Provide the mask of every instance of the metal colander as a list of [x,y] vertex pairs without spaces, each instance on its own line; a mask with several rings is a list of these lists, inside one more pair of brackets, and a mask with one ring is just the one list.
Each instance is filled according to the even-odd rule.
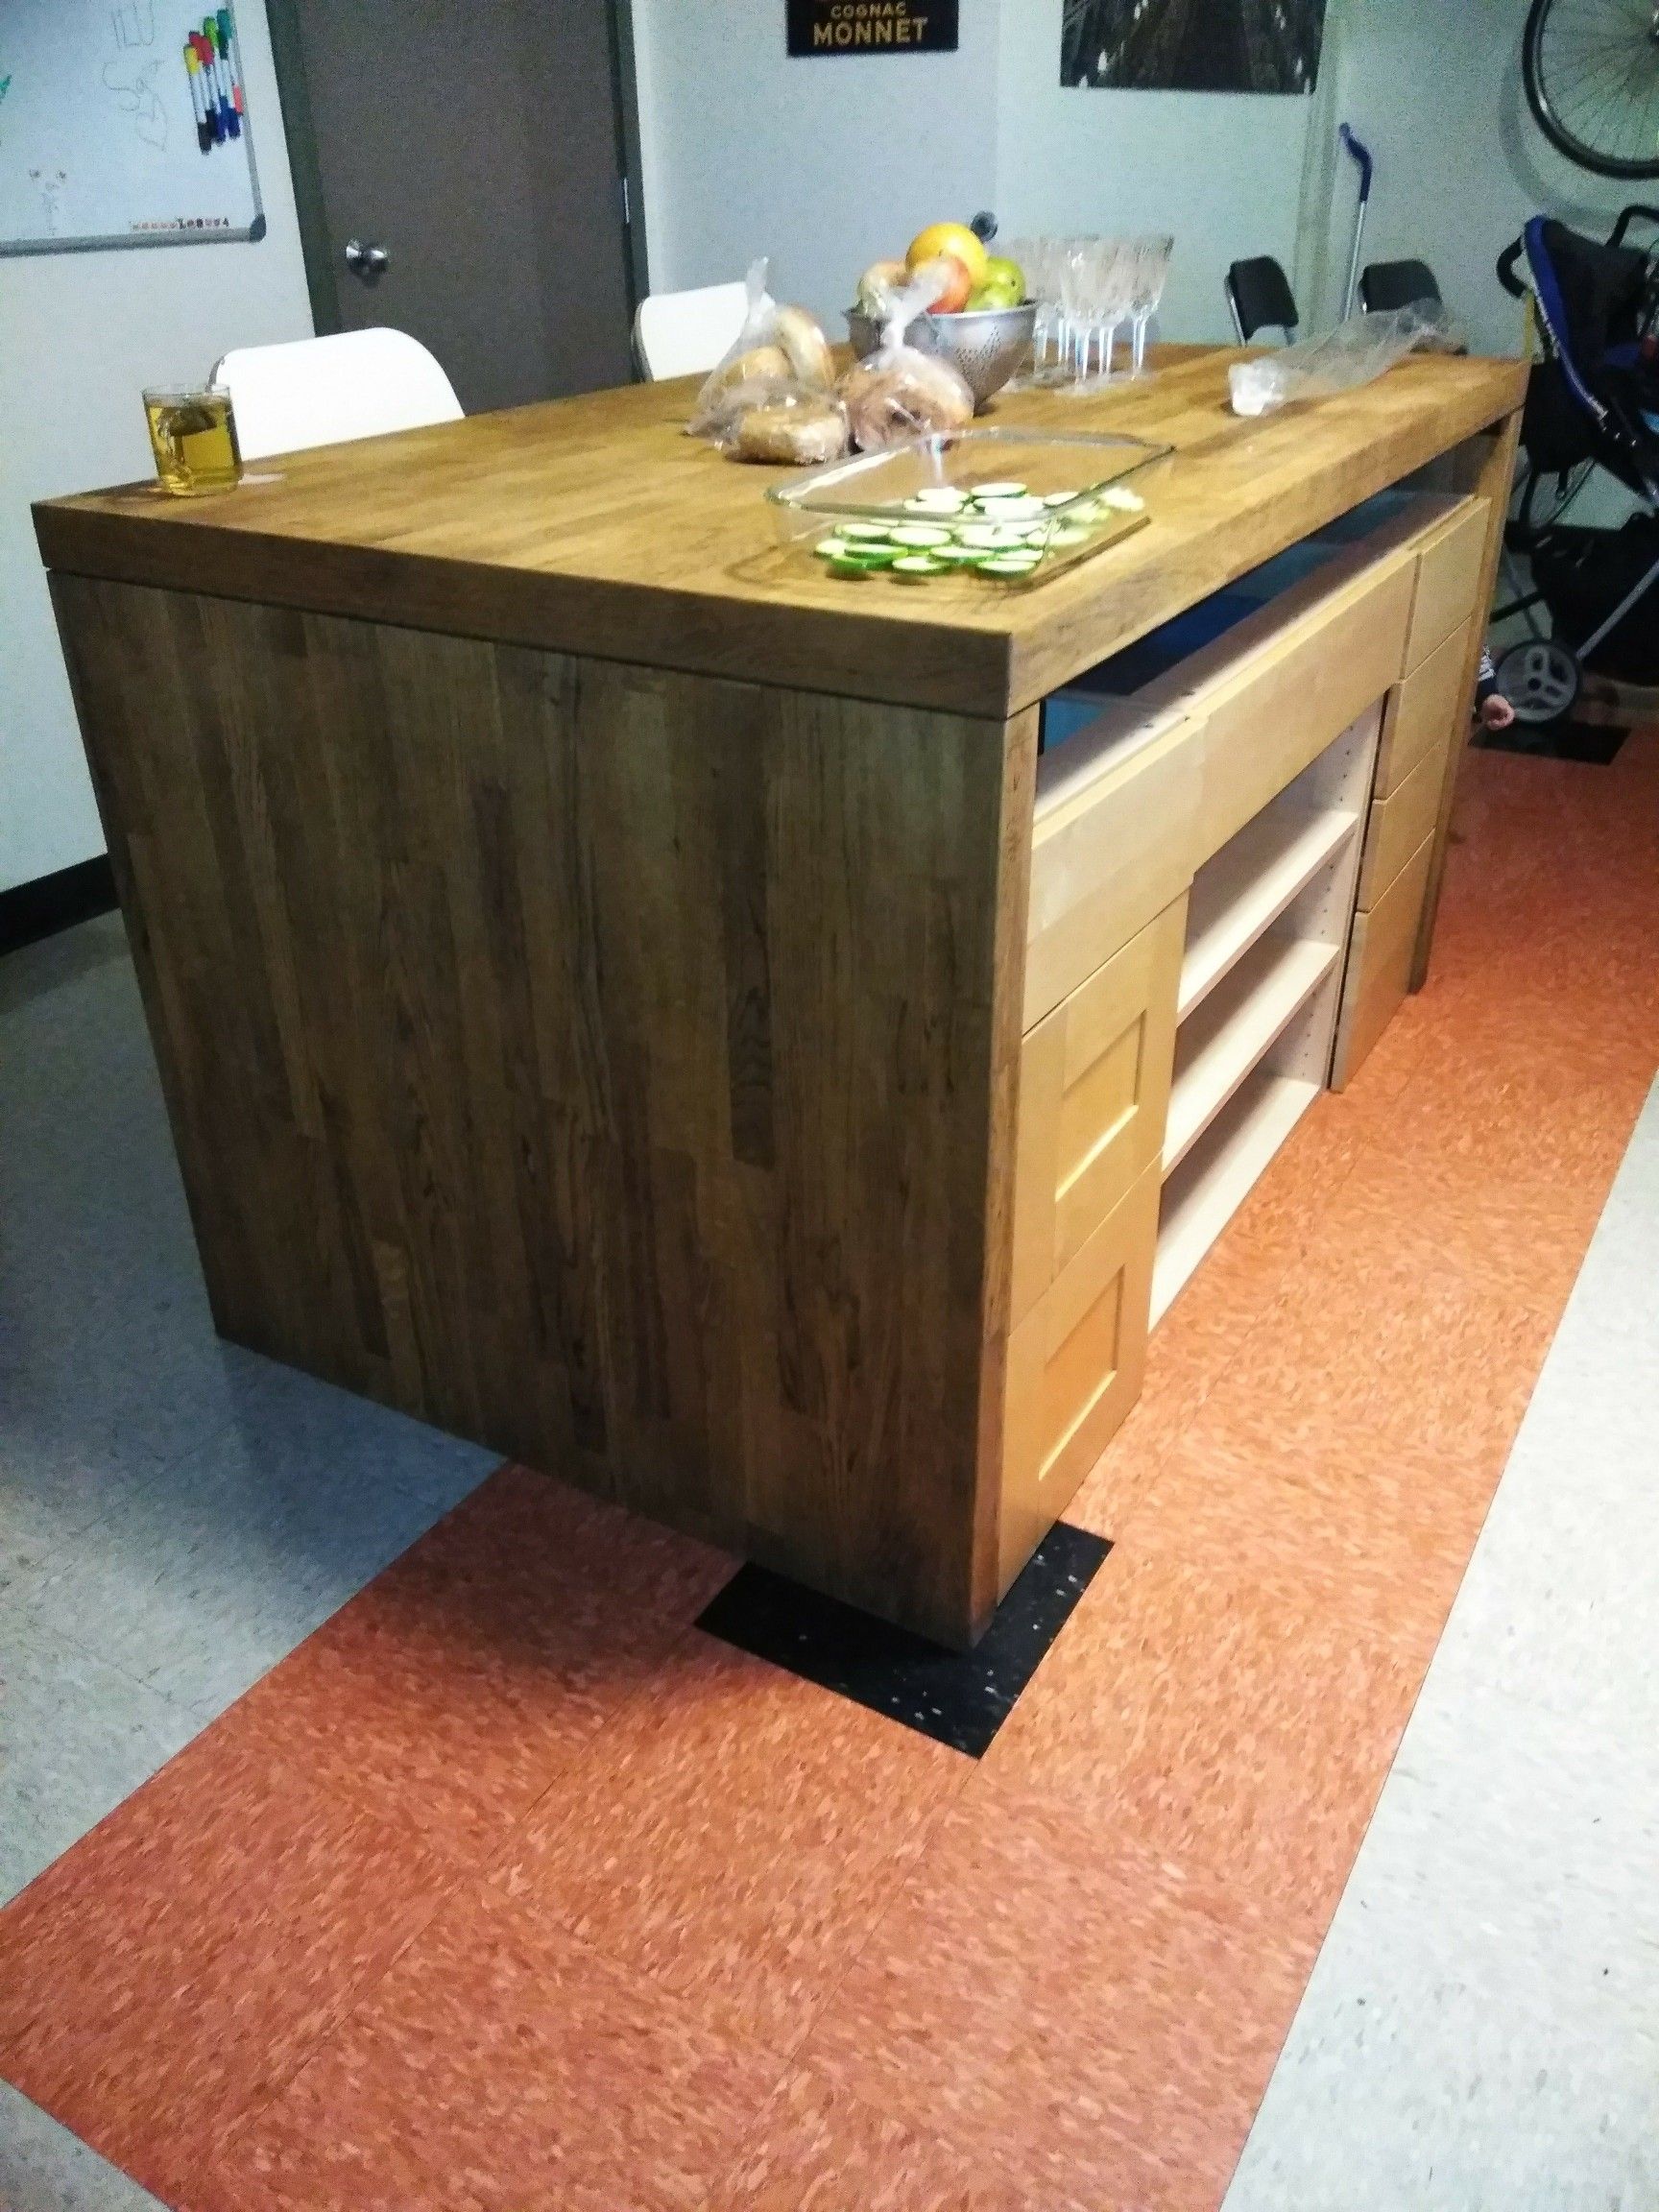
[[[972,311],[943,316],[922,313],[909,324],[905,340],[919,351],[948,360],[961,374],[980,406],[1002,388],[1019,369],[1031,344],[1037,308],[1029,302],[1016,308]],[[855,308],[845,312],[853,351],[862,360],[880,344],[881,323]]]

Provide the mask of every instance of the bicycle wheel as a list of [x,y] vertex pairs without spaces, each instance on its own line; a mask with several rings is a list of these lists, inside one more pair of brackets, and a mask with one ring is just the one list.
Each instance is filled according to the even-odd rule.
[[1525,36],[1524,75],[1529,104],[1541,129],[1561,153],[1576,164],[1602,176],[1639,180],[1659,178],[1659,7],[1651,0],[1532,0]]

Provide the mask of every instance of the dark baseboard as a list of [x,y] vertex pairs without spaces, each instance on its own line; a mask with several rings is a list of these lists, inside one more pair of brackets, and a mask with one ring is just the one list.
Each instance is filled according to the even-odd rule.
[[0,892],[0,954],[114,909],[118,902],[108,856],[103,854]]

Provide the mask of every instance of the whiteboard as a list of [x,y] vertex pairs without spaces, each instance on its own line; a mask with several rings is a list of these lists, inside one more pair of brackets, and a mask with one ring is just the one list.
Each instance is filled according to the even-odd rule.
[[256,239],[265,231],[232,9],[188,8],[187,0],[0,0],[0,255]]

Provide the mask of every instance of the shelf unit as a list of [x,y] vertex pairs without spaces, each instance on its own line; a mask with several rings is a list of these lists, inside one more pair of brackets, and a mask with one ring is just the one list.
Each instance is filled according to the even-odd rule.
[[1254,819],[1197,875],[1190,897],[1188,944],[1181,974],[1177,1015],[1184,1021],[1298,897],[1358,828],[1358,812],[1340,805],[1310,810],[1274,804]]
[[1329,1078],[1344,961],[1357,900],[1362,827],[1374,774],[1382,706],[1362,716],[1205,864],[1192,884],[1178,999],[1178,1027],[1163,1159],[1164,1185],[1151,1306],[1153,1323],[1166,1310]]
[[1202,1139],[1166,1183],[1152,1286],[1151,1317],[1154,1324],[1173,1302],[1249,1191],[1324,1086],[1312,1077],[1285,1074],[1264,1067],[1253,1070]]
[[1340,957],[1340,947],[1310,938],[1263,935],[1178,1029],[1174,1081],[1168,1109],[1164,1162],[1165,1176],[1172,1173],[1235,1093],[1274,1046],[1319,987],[1334,974]]

